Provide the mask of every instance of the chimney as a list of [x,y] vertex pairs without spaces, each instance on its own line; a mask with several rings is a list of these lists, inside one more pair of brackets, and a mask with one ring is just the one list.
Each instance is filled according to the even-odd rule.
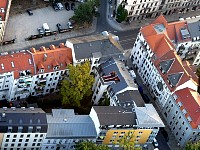
[[40,47],[41,52],[42,51],[46,51],[46,49],[43,45],[42,47]]
[[54,45],[50,45],[49,49],[50,47],[50,50],[54,50],[55,48],[55,46]]
[[64,48],[65,47],[64,43],[60,43],[59,46],[60,48]]
[[35,48],[31,47],[33,48],[30,48],[30,50],[32,53],[36,53],[36,52]]

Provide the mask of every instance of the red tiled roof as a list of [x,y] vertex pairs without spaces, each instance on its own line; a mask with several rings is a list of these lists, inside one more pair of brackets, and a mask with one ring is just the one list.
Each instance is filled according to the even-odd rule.
[[161,15],[155,19],[151,24],[163,24],[166,28],[168,26],[168,22],[167,21],[164,17],[165,16]]
[[[194,73],[190,67],[191,66],[185,65],[185,63],[184,62],[183,64],[180,58],[176,53],[174,50],[172,50],[168,52],[160,58],[157,59],[154,63],[163,79],[168,87],[171,91],[175,91],[177,86],[181,85],[190,80],[197,85],[198,85],[198,78]],[[169,59],[174,59],[174,61],[171,66],[167,73],[163,74],[160,69],[159,66],[160,62],[166,60],[171,60]],[[170,86],[167,80],[168,80],[168,76],[173,74],[177,74],[178,73],[183,73],[179,81],[175,87],[170,87]]]
[[174,93],[178,96],[177,104],[180,101],[181,102],[183,106],[182,105],[181,109],[185,109],[187,112],[186,117],[189,116],[191,117],[192,121],[190,124],[192,127],[196,129],[200,123],[200,95],[195,91],[189,88],[186,88],[179,90]]
[[70,48],[64,46],[64,44],[60,44],[59,48],[52,45],[48,48],[43,47],[39,50],[31,49],[31,50],[33,53],[34,60],[36,65],[36,71],[38,72],[40,68],[44,68],[44,73],[55,71],[52,69],[57,66],[59,66],[59,70],[63,70],[66,69],[67,65],[70,63],[72,63],[72,52]]
[[34,74],[34,67],[32,58],[31,54],[26,51],[22,52],[16,53],[4,55],[0,55],[0,74],[8,72],[10,72],[14,71],[14,76],[15,78],[19,78],[19,72],[22,71],[26,70],[30,70],[31,73]]
[[7,11],[8,0],[0,0],[0,8],[4,8],[4,12],[5,10],[4,14],[0,9],[0,16],[1,16],[3,21],[5,21],[5,18]]

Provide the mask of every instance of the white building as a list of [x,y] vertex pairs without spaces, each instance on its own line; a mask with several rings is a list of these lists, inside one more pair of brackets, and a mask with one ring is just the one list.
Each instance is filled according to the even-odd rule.
[[[141,28],[140,32],[138,35],[135,43],[131,53],[131,59],[134,66],[138,69],[138,73],[142,79],[144,83],[149,89],[156,102],[156,103],[163,114],[167,111],[170,111],[168,106],[170,101],[176,102],[172,94],[177,91],[185,88],[189,88],[197,92],[198,78],[194,72],[195,67],[190,65],[187,61],[181,61],[181,59],[176,53],[176,45],[177,41],[187,41],[189,37],[182,39],[183,35],[179,32],[174,31],[179,31],[185,26],[184,22],[167,23],[163,16],[160,16],[153,22],[151,24]],[[182,147],[185,143],[181,143]],[[169,124],[170,128],[173,127]]]
[[39,108],[14,108],[16,107],[8,108],[5,107],[0,109],[1,114],[0,119],[0,133],[1,137],[0,140],[0,144],[1,150],[8,149],[14,149],[19,150],[21,149],[34,150],[38,149],[39,150],[43,142],[43,139],[46,137],[47,127],[46,113],[41,109]]
[[66,150],[75,149],[76,142],[84,140],[89,140],[95,142],[96,140],[97,134],[93,120],[91,119],[89,115],[75,115],[74,110],[72,109],[53,109],[51,114],[47,114],[47,118],[48,128],[46,138],[45,138],[41,148],[43,150],[55,150],[59,149],[62,150]]
[[[114,97],[118,94],[129,90],[134,91],[134,90],[138,91],[138,88],[133,79],[130,75],[128,71],[125,66],[124,62],[114,59],[116,58],[111,58],[106,61],[107,62],[102,63],[97,67],[96,68],[94,72],[95,76],[95,82],[92,89],[93,93],[92,100],[94,104],[98,104],[100,99],[106,95],[104,94],[108,95],[108,98],[112,99],[112,97]],[[110,105],[112,106],[116,106],[113,101],[114,100],[110,100]]]
[[30,95],[34,96],[41,95],[58,91],[61,81],[66,74],[67,76],[67,70],[66,68],[68,64],[72,63],[72,56],[70,48],[64,46],[64,44],[60,44],[58,48],[51,44],[49,48],[41,47],[40,50],[36,50],[32,47],[30,51],[21,50],[21,51],[12,52],[8,54],[7,52],[1,53],[0,58],[0,65],[1,63],[0,72],[0,100],[6,100],[13,101],[19,99],[27,98]]
[[12,0],[1,0],[0,3],[0,43],[2,44],[4,36],[7,23],[9,16],[9,14],[11,3]]
[[118,37],[106,31],[105,31],[100,34],[93,35],[80,37],[72,38],[66,40],[66,42],[65,46],[66,46],[72,49],[73,63],[74,65],[79,64],[87,60],[89,60],[91,63],[91,71],[93,71],[94,67],[98,66],[102,61],[106,61],[108,58],[113,57],[120,59],[124,59],[123,53],[123,49],[120,44],[118,40]]
[[192,142],[196,142],[200,140],[200,95],[195,91],[189,88],[185,88],[180,90],[179,90],[174,93],[173,96],[175,100],[169,100],[165,106],[163,113],[163,115],[167,122],[170,126],[171,130],[176,138],[180,144],[181,145],[185,145],[188,141]]

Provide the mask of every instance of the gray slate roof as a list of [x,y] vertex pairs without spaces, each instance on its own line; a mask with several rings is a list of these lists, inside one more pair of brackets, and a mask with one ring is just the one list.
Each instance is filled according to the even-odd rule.
[[192,22],[188,23],[188,26],[190,34],[192,38],[195,37],[199,36],[200,38],[200,21],[194,21],[196,22]]
[[61,109],[53,109],[52,111],[52,115],[47,115],[48,129],[47,134],[47,138],[54,138],[52,137],[59,138],[89,138],[96,137],[97,135],[94,123],[93,122],[89,115],[75,115],[73,112],[73,110]]
[[121,106],[125,106],[125,108],[129,108],[130,106],[132,112],[132,107],[135,105],[133,105],[135,102],[136,106],[141,107],[143,107],[145,103],[138,90],[128,90],[124,92],[116,95],[118,100],[119,100],[120,107]]
[[176,86],[180,80],[181,76],[182,78],[183,73],[182,72],[178,72],[180,73],[172,74],[168,75],[168,78],[170,82],[173,86]]
[[[8,127],[12,127],[12,133],[16,133],[18,132],[18,128],[19,126],[23,127],[22,133],[26,133],[28,132],[28,128],[29,126],[33,126],[33,133],[36,132],[36,128],[37,126],[41,126],[41,128],[40,132],[42,133],[46,133],[47,131],[47,125],[46,114],[42,109],[38,108],[34,108],[34,110],[27,108],[24,110],[23,110],[20,108],[8,108],[6,109],[0,108],[0,114],[1,112],[0,121],[0,133],[7,133],[8,129]],[[3,113],[6,116],[4,117],[3,118]]]
[[112,57],[113,58],[111,58],[105,62],[99,65],[98,70],[100,76],[108,75],[112,72],[115,71],[117,74],[120,80],[119,82],[110,82],[110,87],[114,93],[116,93],[127,87],[132,87],[137,89],[138,88],[136,84],[134,82],[132,78],[129,73],[124,64],[124,62],[118,60]]
[[94,35],[79,37],[73,38],[66,40],[69,42],[73,43],[73,46],[75,54],[75,58],[78,60],[87,58],[91,58],[93,55],[91,54],[95,54],[97,52],[101,52],[101,55],[104,56],[111,56],[119,54],[123,52],[123,50],[122,48],[118,42],[114,41],[107,36],[105,36],[101,34],[96,34],[98,35]]
[[169,59],[171,60],[167,60],[160,62],[160,65],[165,72],[165,73],[169,71],[167,70],[169,70],[171,66],[174,61],[174,59]]
[[127,112],[120,106],[93,106],[93,107],[97,114],[100,124],[101,125],[135,125],[136,123],[135,118],[136,120],[136,116],[134,112]]

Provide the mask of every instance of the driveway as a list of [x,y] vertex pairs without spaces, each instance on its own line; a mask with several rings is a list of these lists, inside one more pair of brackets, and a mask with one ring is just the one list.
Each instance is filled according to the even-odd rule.
[[61,24],[63,28],[67,28],[67,23],[70,17],[74,15],[74,11],[68,11],[64,9],[65,10],[58,11],[56,12],[51,6],[45,8],[33,10],[33,15],[31,16],[29,16],[27,12],[25,12],[22,14],[17,15],[13,16],[10,16],[7,26],[6,30],[5,35],[4,41],[11,40],[15,38],[16,38],[16,42],[21,42],[25,40],[25,38],[30,37],[28,36],[38,34],[37,28],[42,26],[43,23],[47,23],[49,26],[51,31],[53,31],[57,30],[56,24],[59,23]]

